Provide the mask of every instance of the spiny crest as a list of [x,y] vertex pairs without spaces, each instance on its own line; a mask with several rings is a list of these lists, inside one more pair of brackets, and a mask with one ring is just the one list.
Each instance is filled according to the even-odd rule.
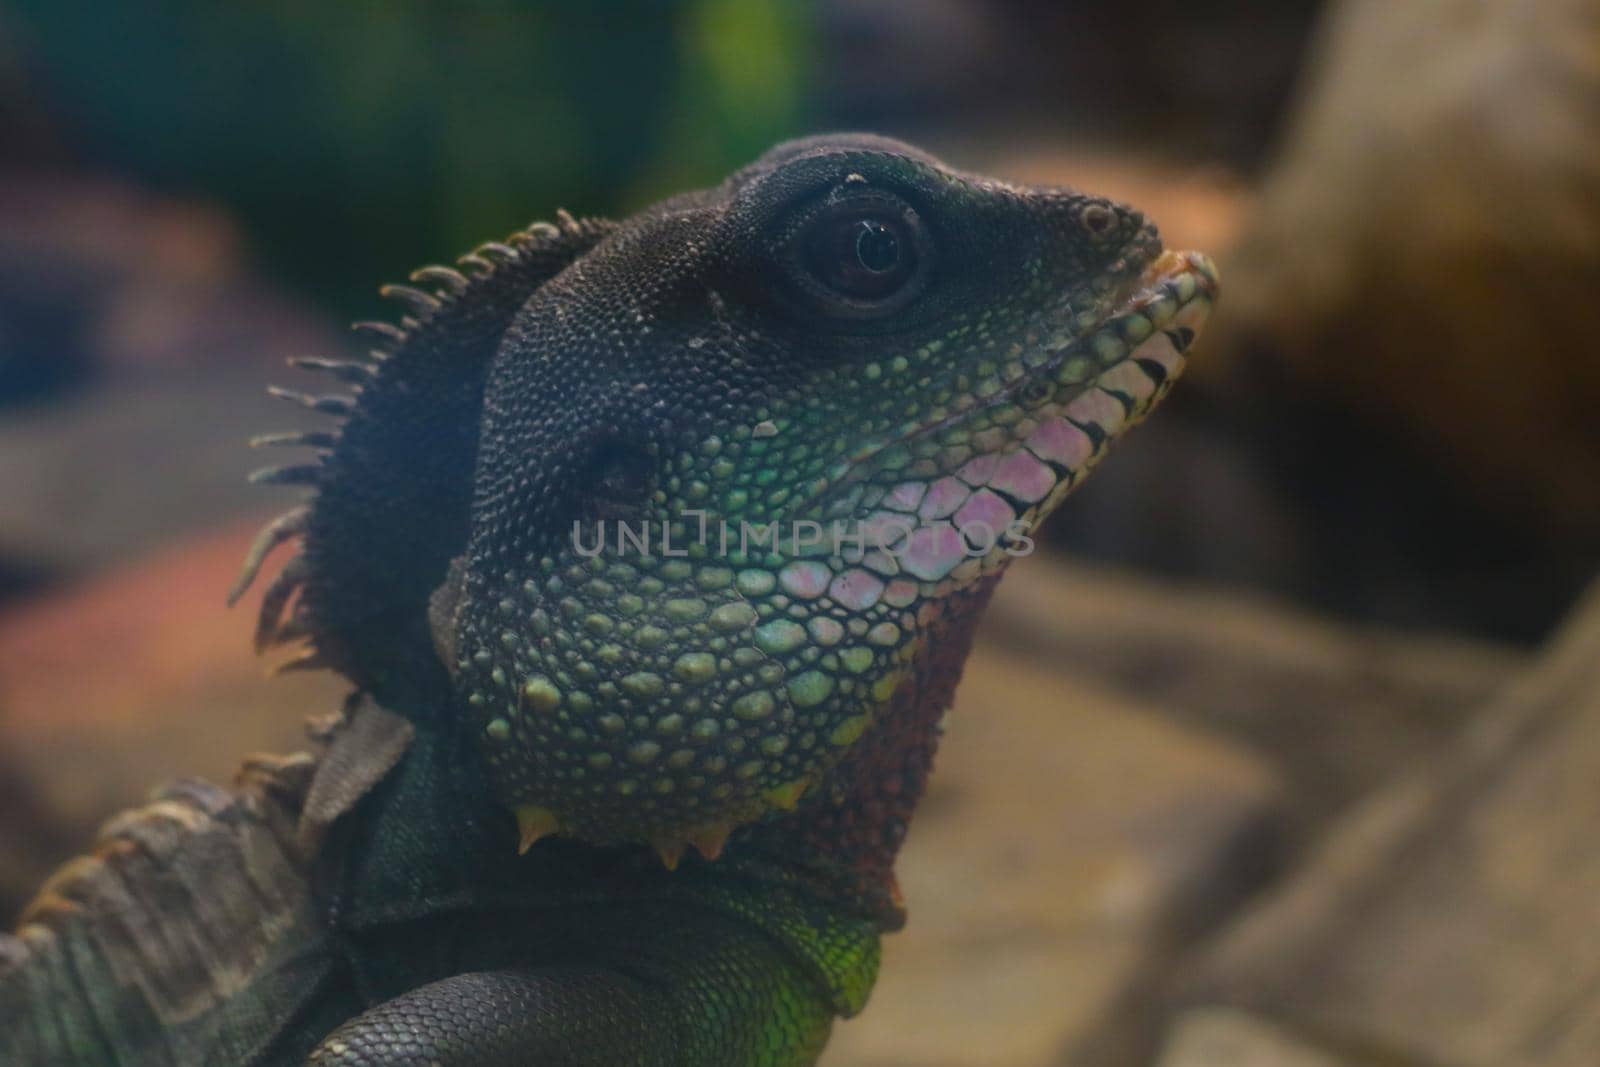
[[[185,780],[164,788],[149,804],[117,814],[100,829],[94,850],[63,865],[48,878],[19,916],[19,928],[34,926],[57,932],[98,898],[107,895],[107,882],[128,876],[129,870],[119,870],[130,851],[140,851],[163,862],[175,859],[184,840],[211,831],[216,821],[237,814],[247,802],[227,791],[199,780]],[[245,784],[259,791],[289,781],[301,787],[309,781],[310,755],[278,758],[278,777],[270,780],[260,775]]]
[[[209,1015],[245,989],[282,940],[313,936],[320,919],[313,896],[306,891],[309,853],[298,841],[297,824],[314,766],[311,756],[250,759],[231,790],[192,780],[166,787],[149,805],[114,816],[101,830],[92,852],[60,867],[21,914],[15,938],[0,934],[0,1059],[8,1064],[83,1063],[79,1054],[99,1045],[82,1035],[96,1033],[94,1020],[116,1020],[119,1049],[198,1050],[168,1029]],[[92,1007],[79,1003],[87,989],[98,991]]]
[[[482,376],[506,325],[531,292],[612,230],[612,224],[601,219],[577,219],[561,210],[555,224],[538,222],[500,242],[488,242],[458,260],[458,267],[429,265],[410,274],[411,285],[385,285],[379,292],[407,309],[397,322],[357,321],[352,329],[371,345],[363,360],[291,357],[290,366],[330,376],[348,389],[321,395],[270,386],[271,395],[342,421],[339,428],[266,434],[251,439],[252,447],[292,447],[313,449],[313,460],[258,469],[248,477],[253,484],[307,486],[314,498],[276,517],[259,532],[227,597],[231,606],[251,587],[271,553],[294,541],[298,547],[264,591],[255,631],[256,650],[306,641],[310,647],[278,670],[335,667],[364,685],[374,670],[369,643],[348,631],[370,613],[374,625],[391,602],[416,599],[378,587],[384,576],[414,571],[419,581],[441,554],[459,547],[434,544],[411,546],[387,515],[363,515],[362,500],[373,497],[439,509],[447,496],[460,502],[462,523],[472,456],[454,455],[446,471],[435,456],[415,465],[405,451],[409,432],[440,446],[474,440]],[[427,419],[447,418],[466,425],[428,435]],[[459,486],[426,485],[430,472],[436,482],[455,475]],[[396,558],[416,546],[421,559]],[[350,562],[372,561],[361,575]],[[410,419],[410,406],[427,407]]]

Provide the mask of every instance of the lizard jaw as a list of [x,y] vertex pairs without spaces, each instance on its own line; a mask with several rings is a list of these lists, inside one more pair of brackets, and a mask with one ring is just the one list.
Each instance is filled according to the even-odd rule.
[[[902,581],[918,582],[921,596],[941,597],[957,585],[1000,568],[1018,553],[1016,546],[1082,482],[1116,438],[1139,421],[1165,396],[1186,365],[1185,353],[1209,315],[1219,285],[1215,265],[1200,252],[1167,251],[1125,284],[1110,309],[1086,333],[1047,340],[1022,358],[1033,366],[965,407],[856,453],[812,504],[845,524],[849,535],[879,549],[891,548]],[[992,542],[990,552],[973,553],[970,534],[978,530]],[[877,568],[890,566],[878,555]]]

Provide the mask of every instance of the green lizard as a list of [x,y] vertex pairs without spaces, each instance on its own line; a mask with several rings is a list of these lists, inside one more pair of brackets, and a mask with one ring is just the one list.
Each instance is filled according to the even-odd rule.
[[315,462],[265,471],[259,479],[312,485],[313,501],[271,524],[250,554],[243,585],[280,543],[300,545],[263,597],[258,643],[298,643],[357,687],[341,717],[321,727],[322,755],[248,760],[235,791],[186,782],[105,827],[98,850],[56,875],[0,950],[0,1063],[37,1065],[658,1065],[775,1067],[814,1063],[836,1018],[860,1011],[876,975],[880,936],[904,921],[892,873],[979,615],[1005,565],[1032,546],[1031,531],[1171,385],[1216,293],[1216,275],[1203,255],[1161,252],[1155,229],[1131,208],[1071,191],[1017,186],[960,172],[901,142],[856,134],[785,143],[714,188],[674,197],[620,223],[562,215],[391,290],[411,306],[399,325],[366,324],[379,345],[371,362],[302,361],[355,384],[354,396],[290,397],[345,417],[339,431],[264,439],[317,449]]

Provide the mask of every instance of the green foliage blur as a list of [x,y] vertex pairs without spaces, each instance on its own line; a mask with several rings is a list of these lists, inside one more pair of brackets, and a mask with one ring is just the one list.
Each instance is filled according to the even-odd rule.
[[812,30],[807,6],[782,0],[488,2],[282,0],[278,2],[15,0],[0,4],[0,30],[28,60],[22,83],[54,111],[73,158],[171,193],[214,200],[243,223],[256,258],[342,316],[371,313],[374,287],[426,262],[444,261],[565,206],[576,214],[625,212],[669,190],[709,182],[805,127]]

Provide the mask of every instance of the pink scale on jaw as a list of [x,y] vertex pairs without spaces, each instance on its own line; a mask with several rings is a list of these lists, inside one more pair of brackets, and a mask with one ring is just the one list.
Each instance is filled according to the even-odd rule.
[[988,489],[979,489],[956,515],[954,521],[957,529],[969,531],[967,536],[980,546],[994,543],[1016,516],[1012,508],[1000,495]]
[[971,488],[964,482],[954,477],[947,476],[933,483],[929,488],[918,510],[918,517],[929,520],[944,518],[954,513],[965,501],[971,493]]
[[860,569],[852,569],[836,577],[828,588],[829,595],[838,603],[850,611],[862,611],[876,604],[885,589],[885,583],[875,575]]
[[889,511],[877,511],[872,514],[860,525],[859,533],[866,548],[887,548],[895,550],[902,545],[916,524],[911,516]]
[[881,575],[892,576],[898,573],[898,565],[891,554],[880,549],[875,549],[864,554],[860,562],[865,567]]
[[884,602],[893,607],[903,608],[908,606],[917,600],[918,590],[916,583],[906,579],[895,579],[888,583],[883,596]]
[[1003,457],[988,484],[992,488],[1022,502],[1032,503],[1045,497],[1055,484],[1056,476],[1050,469],[1030,452],[1021,449]]
[[825,564],[817,561],[797,561],[784,566],[779,573],[779,583],[788,594],[799,599],[814,599],[821,596],[827,591],[832,573]]
[[836,645],[844,638],[844,627],[840,623],[833,619],[825,617],[815,617],[808,622],[807,628],[813,640],[818,644],[826,647]]
[[1039,425],[1025,442],[1027,448],[1041,459],[1058,464],[1069,470],[1079,470],[1093,453],[1093,445],[1088,436],[1065,419],[1057,417],[1047,420]]
[[916,510],[928,488],[925,482],[904,482],[893,487],[881,502],[881,506],[892,510],[910,513]]
[[987,457],[997,455],[999,450],[1004,447],[1009,437],[1009,432],[1005,427],[995,426],[977,432],[972,435],[972,443]]
[[946,521],[918,528],[912,535],[901,559],[902,568],[908,573],[926,581],[935,581],[944,577],[965,558],[966,545],[958,530]]
[[975,457],[967,462],[957,473],[958,477],[972,486],[978,486],[987,484],[998,462],[998,455],[990,452]]

